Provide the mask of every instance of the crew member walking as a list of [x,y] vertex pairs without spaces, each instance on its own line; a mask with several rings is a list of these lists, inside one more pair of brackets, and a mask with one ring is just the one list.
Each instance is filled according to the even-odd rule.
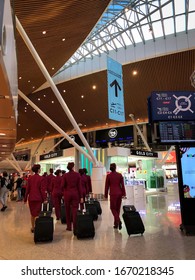
[[[66,168],[70,171],[66,173],[65,173],[62,178],[62,186],[64,190],[64,198],[66,214],[67,228],[68,232],[72,230],[71,219],[72,221],[73,219],[73,230],[75,234],[76,228],[76,220],[77,212],[79,205],[79,203],[83,203],[83,196],[81,182],[80,174],[77,172],[73,171],[74,166],[74,162],[69,162]],[[72,214],[72,219],[71,218],[71,212]]]
[[121,206],[122,198],[126,196],[126,193],[124,184],[124,180],[122,174],[116,172],[116,165],[115,163],[111,163],[110,166],[111,173],[107,175],[105,185],[105,196],[106,200],[108,197],[108,193],[109,191],[110,199],[110,208],[112,213],[114,217],[114,226],[112,226],[116,229],[119,228],[119,231],[122,227],[122,223],[120,219],[120,210]]

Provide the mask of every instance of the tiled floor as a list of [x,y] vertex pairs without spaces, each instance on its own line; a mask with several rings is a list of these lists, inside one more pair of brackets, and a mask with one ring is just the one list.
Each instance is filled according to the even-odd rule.
[[103,213],[95,223],[96,233],[94,239],[88,240],[78,240],[72,233],[65,230],[66,226],[55,220],[55,226],[54,239],[52,243],[38,244],[35,245],[33,241],[33,235],[30,231],[30,218],[28,206],[23,204],[23,202],[9,202],[6,212],[0,212],[0,259],[5,260],[67,260],[97,260],[126,260],[130,259],[135,260],[167,260],[171,259],[178,260],[184,260],[195,259],[195,236],[186,236],[180,231],[179,226],[181,221],[177,186],[168,186],[168,192],[147,194],[145,198],[141,198],[137,201],[131,199],[123,201],[124,204],[134,203],[141,215],[145,226],[145,232],[143,236],[139,235],[134,235],[128,236],[124,224],[121,231],[113,229],[113,219],[109,207],[109,201],[101,201]]

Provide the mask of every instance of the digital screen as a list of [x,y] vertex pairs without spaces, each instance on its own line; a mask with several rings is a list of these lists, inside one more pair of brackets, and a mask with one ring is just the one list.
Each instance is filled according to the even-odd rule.
[[195,142],[195,121],[184,121],[186,122],[180,121],[174,121],[176,122],[171,121],[169,122],[159,122],[159,126],[160,142],[163,143],[180,143],[191,142]]
[[181,159],[181,166],[182,172],[183,188],[184,198],[195,198],[195,147],[182,147],[181,149],[180,147]]

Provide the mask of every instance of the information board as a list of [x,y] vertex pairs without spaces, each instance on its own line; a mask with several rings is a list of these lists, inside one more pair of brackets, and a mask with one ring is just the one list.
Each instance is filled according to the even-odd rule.
[[180,91],[174,92],[176,91],[170,92],[163,91],[161,92],[153,92],[151,93],[151,97],[149,99],[149,107],[150,113],[149,111],[151,121],[155,122],[156,121],[164,121],[185,120],[194,120],[195,118],[195,92],[188,92]]

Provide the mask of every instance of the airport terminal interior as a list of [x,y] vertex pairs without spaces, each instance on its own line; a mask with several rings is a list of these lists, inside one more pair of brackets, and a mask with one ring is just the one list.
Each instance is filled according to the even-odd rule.
[[[95,230],[94,238],[79,239],[57,219],[53,207],[54,233],[52,242],[34,242],[34,235],[31,231],[29,205],[22,200],[11,199],[11,191],[8,198],[7,208],[0,212],[0,260],[195,260],[195,235],[183,230],[181,211],[185,212],[186,220],[192,219],[194,231],[195,195],[194,179],[195,129],[195,0],[154,0],[150,1],[136,0],[81,0],[57,0],[53,1],[27,0],[0,0],[0,173],[7,172],[17,177],[26,174],[31,175],[31,166],[37,163],[41,165],[41,175],[49,173],[49,169],[66,169],[67,163],[74,160],[76,172],[81,168],[87,168],[92,179],[93,194],[101,203],[102,213],[94,222]],[[103,174],[97,179],[94,171],[97,166],[108,173],[110,162],[116,163],[118,171],[123,175],[128,198],[122,200],[121,211],[122,230],[113,228],[114,223],[109,201],[104,198]],[[144,234],[128,234],[122,217],[124,205],[134,205],[141,216],[145,229]],[[181,190],[184,185],[181,174],[183,169],[191,176],[185,176],[185,180],[192,179],[191,196],[189,197],[189,189]],[[136,194],[131,192],[128,182],[132,183]],[[186,209],[190,210],[190,219]],[[102,185],[98,187],[98,179]],[[181,160],[183,153],[186,157]],[[190,154],[186,154],[190,148]]]
[[152,192],[148,193],[137,201],[130,197],[126,200],[123,200],[122,205],[134,204],[141,216],[145,226],[145,231],[143,235],[128,235],[123,222],[122,230],[113,229],[113,217],[109,208],[109,201],[101,200],[102,214],[94,223],[95,227],[95,237],[91,239],[78,240],[71,231],[66,231],[66,226],[56,219],[53,213],[55,226],[53,242],[43,243],[34,243],[33,235],[30,231],[30,218],[28,206],[21,202],[12,201],[8,203],[8,207],[5,212],[0,212],[0,221],[1,225],[0,236],[0,259],[5,260],[13,260],[15,259],[24,260],[119,260],[186,260],[195,259],[195,253],[194,249],[195,243],[195,236],[185,235],[180,229],[181,218],[177,183],[169,186],[167,192]]

